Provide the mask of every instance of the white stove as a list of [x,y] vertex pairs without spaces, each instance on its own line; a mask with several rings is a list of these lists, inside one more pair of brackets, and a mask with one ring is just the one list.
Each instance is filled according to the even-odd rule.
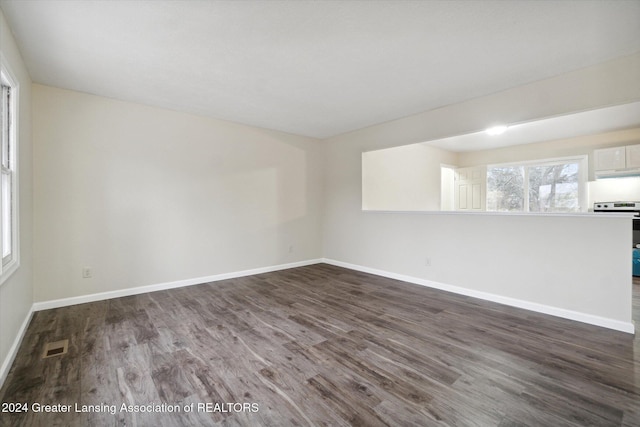
[[[633,219],[633,230],[632,234],[633,246],[635,248],[640,248],[640,202],[634,201],[618,201],[614,202],[598,202],[594,203],[593,211],[602,213],[611,212],[633,213],[635,215]],[[638,264],[637,269],[634,260],[634,275],[640,275],[640,259],[638,259]]]

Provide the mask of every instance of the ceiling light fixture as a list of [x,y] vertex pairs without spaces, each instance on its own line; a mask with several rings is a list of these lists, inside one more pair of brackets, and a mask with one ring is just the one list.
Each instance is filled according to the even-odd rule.
[[487,129],[486,132],[489,135],[494,136],[503,134],[508,128],[508,126],[507,126],[501,125],[503,126],[495,126]]

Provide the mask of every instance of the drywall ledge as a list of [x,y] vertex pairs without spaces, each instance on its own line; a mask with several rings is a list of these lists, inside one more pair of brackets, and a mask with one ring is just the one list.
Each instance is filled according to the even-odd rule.
[[541,213],[535,212],[516,212],[494,211],[476,211],[472,212],[464,211],[424,211],[382,210],[362,209],[361,213],[386,214],[430,215],[473,216],[500,216],[515,217],[519,216],[530,217],[544,217],[581,218],[591,217],[602,218],[635,218],[635,213],[619,212],[575,212],[571,213],[559,212],[545,212]]
[[303,261],[253,269],[202,277],[137,287],[73,297],[40,302],[33,303],[32,311],[38,311],[104,300],[158,291],[189,286],[230,279],[265,273],[322,263],[321,258]]
[[624,322],[616,320],[560,308],[484,292],[446,284],[390,272],[330,259],[323,259],[324,263],[376,275],[432,288],[489,301],[536,312],[576,321],[632,334],[635,334],[635,327],[633,322]]

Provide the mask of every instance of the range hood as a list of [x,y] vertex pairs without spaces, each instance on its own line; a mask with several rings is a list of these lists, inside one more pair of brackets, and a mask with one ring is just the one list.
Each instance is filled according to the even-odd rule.
[[632,177],[640,177],[640,168],[636,168],[634,169],[625,169],[615,170],[599,171],[595,172],[595,178],[598,179],[619,178]]

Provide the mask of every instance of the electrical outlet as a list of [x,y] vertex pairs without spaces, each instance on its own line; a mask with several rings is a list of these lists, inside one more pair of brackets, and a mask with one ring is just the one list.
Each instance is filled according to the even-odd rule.
[[84,267],[82,270],[82,277],[85,278],[91,278],[92,276],[92,268],[90,267]]
[[431,265],[431,258],[429,257],[428,256],[425,260],[425,265],[426,267],[430,267]]

